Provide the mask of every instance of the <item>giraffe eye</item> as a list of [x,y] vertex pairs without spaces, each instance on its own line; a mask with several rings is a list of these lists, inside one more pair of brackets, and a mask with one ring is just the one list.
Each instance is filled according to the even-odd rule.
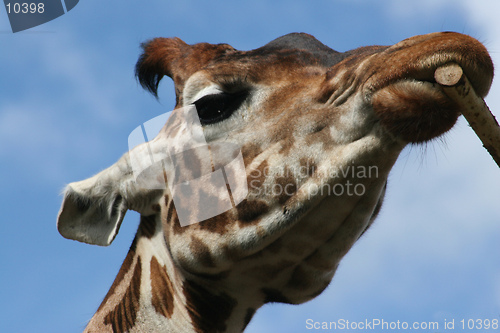
[[231,93],[222,93],[206,95],[197,100],[193,103],[196,107],[200,121],[202,125],[209,124],[213,124],[229,118],[242,104],[248,96],[248,92],[244,91],[245,92]]

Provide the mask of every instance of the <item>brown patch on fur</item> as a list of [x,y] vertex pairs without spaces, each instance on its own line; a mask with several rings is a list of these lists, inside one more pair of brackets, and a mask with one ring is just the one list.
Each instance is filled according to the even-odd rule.
[[172,217],[173,230],[175,234],[181,234],[185,232],[189,226],[183,227],[180,225],[180,221],[178,217],[176,212],[174,210],[173,219]]
[[191,235],[191,241],[189,247],[196,260],[204,266],[207,267],[215,267],[215,263],[213,258],[210,252],[210,248],[199,238]]
[[259,218],[270,210],[270,208],[264,201],[258,200],[250,200],[244,199],[236,208],[238,212],[238,222],[240,227],[246,226],[246,225],[258,223],[260,220]]
[[242,255],[240,251],[237,249],[233,247],[229,247],[228,245],[223,245],[222,248],[225,258],[226,258],[234,262],[240,260]]
[[255,143],[249,143],[245,145],[241,148],[241,150],[243,159],[246,166],[250,165],[253,160],[260,154],[262,150],[260,145]]
[[284,133],[280,134],[285,138],[281,140],[282,144],[279,153],[284,154],[282,155],[287,156],[289,155],[291,150],[295,143],[295,139],[290,128],[283,129]]
[[165,266],[161,266],[155,257],[153,256],[150,263],[152,296],[151,302],[157,313],[167,318],[171,318],[174,310],[174,291],[172,283],[169,278]]
[[182,226],[181,225],[181,221],[179,221],[179,216],[178,218],[176,211],[173,215],[172,226],[173,224],[173,229],[175,234],[181,234],[185,232],[189,227],[189,225],[184,227]]
[[291,170],[287,166],[284,169],[283,175],[276,177],[275,181],[281,191],[280,191],[278,199],[279,204],[282,205],[287,202],[289,198],[293,196],[297,190],[297,182]]
[[166,221],[167,223],[171,223],[172,219],[172,215],[174,207],[173,201],[168,195],[164,195],[166,196],[164,197],[167,214],[166,215]]
[[196,224],[200,229],[208,231],[212,233],[217,233],[223,235],[228,231],[227,226],[234,221],[234,217],[231,210],[230,210],[223,213],[201,222]]
[[[263,107],[267,111],[261,115],[261,123],[266,124],[272,121],[273,128],[269,129],[269,134],[270,142],[281,142],[280,153],[286,154],[291,147],[288,143],[293,144],[294,140],[293,134],[296,128],[298,122],[306,109],[298,106],[305,103],[301,97],[303,97],[304,89],[308,89],[306,79],[302,74],[299,69],[294,70],[294,74],[289,77],[290,81],[283,85],[287,78],[281,77],[275,82],[268,82],[269,85],[279,85],[282,87],[274,89],[272,95],[268,96]],[[284,69],[284,72],[289,72],[291,69]],[[273,68],[273,78],[276,73]],[[300,77],[300,81],[296,78]],[[286,116],[281,115],[286,114]]]
[[128,253],[113,283],[98,309],[97,312],[99,312],[109,299],[115,292],[116,287],[122,282],[125,276],[130,270],[133,263],[134,258],[136,254],[135,252],[136,246],[136,239],[134,239],[133,243],[132,243]]
[[141,276],[141,262],[140,257],[138,257],[130,283],[121,301],[117,304],[113,310],[108,313],[104,319],[104,324],[112,326],[113,332],[118,333],[127,332],[135,326],[136,317],[139,309]]
[[303,177],[307,176],[310,177],[315,173],[317,169],[317,165],[315,161],[311,158],[302,157],[299,161],[300,165],[300,176]]
[[[222,235],[226,233],[228,225],[234,220],[234,210],[230,210],[218,215],[200,222],[193,224],[185,226],[184,227],[180,225],[180,222],[176,212],[175,206],[172,200],[168,200],[167,203],[166,223],[172,225],[172,229],[175,234],[183,234],[186,230],[197,229],[204,230]],[[200,196],[206,198],[210,197],[210,194],[201,193]],[[214,204],[218,204],[215,201]]]
[[[173,201],[169,200],[167,203],[166,223],[171,225],[172,230],[176,234],[183,234],[186,230],[190,230],[194,228],[204,230],[222,235],[227,232],[227,227],[230,222],[234,220],[234,211],[230,210],[205,220],[198,223],[193,224],[185,226],[181,226],[179,219],[174,206]],[[201,194],[204,195],[206,199],[209,196],[206,194]]]
[[141,214],[139,229],[140,233],[141,231],[141,236],[143,236],[149,239],[150,239],[155,235],[156,231],[156,219],[155,215],[147,216],[142,216]]
[[265,228],[259,225],[257,225],[255,229],[256,234],[259,239],[262,239],[266,237],[268,233]]
[[167,207],[167,211],[165,220],[167,224],[170,224],[172,229],[175,234],[181,234],[187,230],[186,227],[181,227],[180,222],[175,209],[175,206],[172,200],[167,196],[165,196],[165,203]]
[[265,160],[261,162],[261,163],[258,167],[250,172],[247,178],[247,182],[250,192],[253,188],[253,190],[257,190],[261,188],[266,178],[268,172],[269,172],[268,168],[268,164],[267,160]]
[[[203,169],[207,164],[202,162],[198,155],[198,154],[202,152],[198,149],[194,148],[175,154],[171,155],[172,162],[176,167],[177,172],[175,172],[173,182],[175,184],[186,181],[188,179],[197,179],[203,175]],[[182,195],[186,196],[184,197],[189,197],[191,193],[187,193]],[[187,190],[187,188],[183,188],[183,190]]]
[[193,281],[186,280],[183,285],[183,290],[186,300],[186,306],[196,332],[200,333],[213,332],[219,332],[226,331],[227,328],[226,321],[230,316],[233,310],[237,304],[236,300],[225,293],[216,294],[204,287]]

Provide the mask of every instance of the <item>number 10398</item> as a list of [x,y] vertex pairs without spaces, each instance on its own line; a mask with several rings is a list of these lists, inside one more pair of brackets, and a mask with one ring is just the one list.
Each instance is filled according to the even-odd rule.
[[461,327],[462,329],[477,330],[487,330],[491,329],[495,330],[499,329],[499,319],[475,319],[477,320],[471,319],[467,319],[469,320],[462,319],[461,321],[460,319]]
[[44,13],[45,8],[44,7],[44,3],[7,3],[6,5],[7,13],[9,14],[13,13],[18,14],[29,14],[27,13],[33,14],[37,13],[40,14]]

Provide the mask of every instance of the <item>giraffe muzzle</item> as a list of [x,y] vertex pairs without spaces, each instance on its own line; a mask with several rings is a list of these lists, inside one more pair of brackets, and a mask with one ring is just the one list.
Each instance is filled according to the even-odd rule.
[[368,89],[373,92],[372,99],[373,108],[377,116],[388,131],[396,137],[406,142],[414,143],[425,142],[443,134],[453,127],[464,106],[461,102],[448,96],[434,78],[434,73],[439,67],[452,63],[456,63],[462,67],[464,72],[478,96],[482,98],[488,93],[493,77],[493,64],[485,47],[476,40],[468,36],[455,33],[442,33],[412,37],[386,49],[375,55],[370,60],[371,75],[367,82]]

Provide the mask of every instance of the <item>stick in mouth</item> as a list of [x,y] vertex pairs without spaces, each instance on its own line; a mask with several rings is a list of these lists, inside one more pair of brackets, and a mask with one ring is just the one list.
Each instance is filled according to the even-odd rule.
[[455,63],[450,63],[440,67],[435,72],[434,76],[437,83],[440,84],[445,93],[458,104],[462,105],[462,113],[476,134],[482,142],[484,147],[490,154],[500,168],[500,126],[486,104],[483,99],[476,94],[472,86],[460,66]]

